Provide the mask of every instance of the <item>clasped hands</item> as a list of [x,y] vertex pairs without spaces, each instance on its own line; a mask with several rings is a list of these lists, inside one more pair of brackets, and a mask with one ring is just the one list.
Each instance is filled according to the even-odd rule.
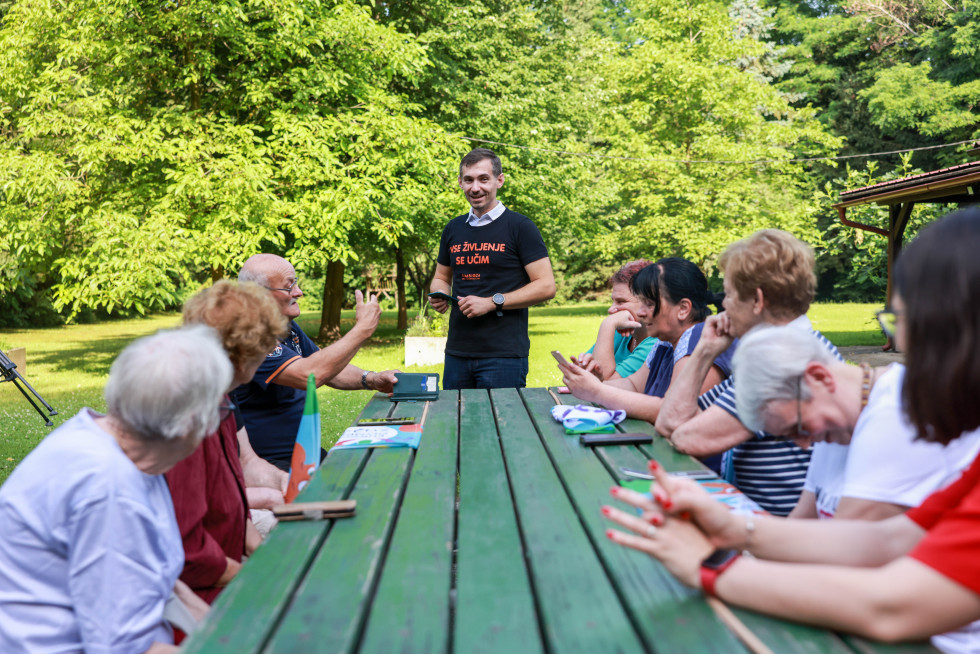
[[651,497],[619,486],[611,487],[610,494],[615,498],[639,510],[639,515],[634,511],[625,511],[609,506],[603,506],[601,510],[605,517],[629,531],[610,529],[605,533],[612,542],[643,552],[657,559],[684,584],[696,588],[700,587],[700,563],[717,548],[746,548],[746,523],[743,517],[732,514],[726,506],[714,500],[695,480],[671,477],[656,461],[651,460],[648,466],[656,481],[651,484]]

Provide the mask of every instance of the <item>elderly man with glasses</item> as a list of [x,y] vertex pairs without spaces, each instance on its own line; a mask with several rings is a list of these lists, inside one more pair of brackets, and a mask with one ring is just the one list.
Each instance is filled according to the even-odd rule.
[[374,333],[382,312],[374,295],[366,300],[360,290],[355,291],[355,325],[341,338],[321,351],[294,321],[300,314],[298,300],[303,294],[299,286],[294,267],[284,258],[270,254],[256,254],[246,261],[239,275],[239,282],[251,281],[268,288],[284,316],[289,319],[289,334],[268,355],[250,382],[237,388],[233,397],[242,414],[253,447],[257,454],[285,471],[289,469],[291,456],[305,401],[308,374],[314,374],[318,387],[325,384],[341,390],[373,390],[390,393],[396,380],[396,371],[375,372],[363,370],[349,363],[360,348]]

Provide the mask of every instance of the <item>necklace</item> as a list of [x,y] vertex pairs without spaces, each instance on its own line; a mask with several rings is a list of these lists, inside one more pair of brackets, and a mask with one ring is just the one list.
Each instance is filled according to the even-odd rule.
[[867,405],[872,385],[872,371],[868,363],[861,363],[860,367],[862,371],[861,402],[861,409],[863,410]]

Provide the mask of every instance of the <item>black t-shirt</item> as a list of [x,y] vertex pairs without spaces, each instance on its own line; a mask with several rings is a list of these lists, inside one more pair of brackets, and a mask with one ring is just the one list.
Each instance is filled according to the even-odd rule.
[[[452,268],[452,294],[458,296],[474,295],[487,298],[496,293],[507,293],[527,285],[530,281],[524,267],[549,255],[538,228],[529,218],[508,209],[489,225],[474,227],[465,222],[468,214],[452,219],[443,230],[437,263]],[[456,305],[451,305],[449,335],[446,350],[451,355],[468,358],[523,358],[529,355],[528,309],[504,309],[503,316],[497,316],[495,310],[476,318],[466,318]]]

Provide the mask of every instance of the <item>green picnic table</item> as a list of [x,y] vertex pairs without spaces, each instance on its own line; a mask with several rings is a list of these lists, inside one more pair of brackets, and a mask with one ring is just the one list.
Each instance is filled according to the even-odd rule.
[[[209,616],[181,650],[188,653],[308,652],[527,653],[544,652],[749,652],[699,592],[679,584],[660,564],[645,555],[611,544],[604,535],[610,524],[600,516],[600,506],[611,501],[607,489],[623,477],[621,466],[642,469],[652,456],[672,472],[699,469],[702,465],[656,437],[652,445],[584,447],[549,415],[556,402],[575,403],[575,399],[544,388],[444,391],[428,407],[419,449],[382,448],[332,451],[297,501],[357,500],[356,516],[346,519],[280,523],[216,602]],[[744,626],[775,653],[934,652],[926,643],[887,646],[734,609]],[[379,394],[368,403],[360,417],[422,415],[422,403],[395,404]],[[649,423],[627,420],[618,427],[621,431],[654,433]]]

